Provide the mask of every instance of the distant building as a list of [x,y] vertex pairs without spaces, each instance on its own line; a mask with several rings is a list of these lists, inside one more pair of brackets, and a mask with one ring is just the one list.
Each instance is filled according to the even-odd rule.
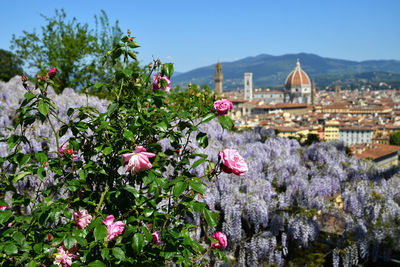
[[216,65],[216,71],[214,76],[215,86],[215,92],[219,95],[221,95],[223,92],[223,77],[222,68],[222,64],[218,62]]
[[356,157],[366,159],[370,159],[374,161],[379,167],[397,166],[399,162],[398,159],[400,148],[400,146],[397,146],[385,144],[374,144],[369,148],[360,153],[355,153]]
[[339,122],[337,121],[326,121],[324,127],[324,137],[326,141],[337,140],[339,139]]
[[310,104],[311,102],[311,84],[310,80],[308,76],[301,68],[300,63],[298,58],[295,69],[287,76],[285,83],[285,89],[289,99],[285,99],[285,102],[297,103]]
[[354,126],[348,126],[346,127],[341,127],[339,130],[339,140],[343,141],[345,146],[350,146],[356,144],[371,144],[372,142],[372,132],[373,134],[372,128],[368,127]]

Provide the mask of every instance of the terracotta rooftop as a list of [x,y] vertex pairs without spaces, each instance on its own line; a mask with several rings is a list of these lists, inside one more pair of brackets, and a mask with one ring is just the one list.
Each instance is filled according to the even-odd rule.
[[389,145],[385,144],[373,144],[372,147],[359,154],[356,154],[356,157],[361,158],[367,159],[372,159],[374,160],[393,153],[400,151],[400,146]]

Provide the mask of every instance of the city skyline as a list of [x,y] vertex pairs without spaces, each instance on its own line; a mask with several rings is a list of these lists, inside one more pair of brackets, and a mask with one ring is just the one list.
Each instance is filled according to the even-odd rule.
[[52,17],[56,8],[64,8],[68,19],[77,18],[79,22],[89,23],[90,27],[94,28],[94,15],[99,15],[102,9],[106,12],[112,25],[117,19],[123,32],[130,29],[140,45],[138,58],[143,65],[155,58],[159,58],[164,62],[174,62],[176,71],[183,72],[220,62],[228,62],[251,56],[262,54],[279,55],[302,52],[315,54],[325,57],[359,61],[378,59],[389,59],[400,60],[397,44],[400,43],[400,29],[395,11],[400,9],[400,1],[354,1],[348,2],[340,0],[331,3],[316,1],[289,1],[284,3],[268,1],[250,1],[246,3],[235,1],[226,1],[193,3],[185,1],[171,1],[167,3],[161,1],[137,2],[119,1],[111,5],[108,1],[55,1],[41,0],[36,2],[24,1],[18,3],[6,2],[0,12],[0,21],[3,26],[0,30],[0,49],[10,50],[12,34],[18,37],[22,36],[23,31],[32,32],[34,28],[40,33],[40,27],[45,25],[45,21],[39,14]]

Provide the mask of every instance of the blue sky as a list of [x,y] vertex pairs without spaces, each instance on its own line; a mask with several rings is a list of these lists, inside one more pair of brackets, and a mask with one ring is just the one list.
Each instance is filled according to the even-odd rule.
[[1,2],[0,17],[0,48],[10,50],[10,42],[13,34],[20,37],[25,30],[31,33],[35,27],[38,32],[45,22],[40,14],[52,17],[56,8],[64,8],[68,18],[76,17],[79,21],[88,23],[94,27],[94,14],[99,15],[101,9],[105,10],[111,22],[118,19],[122,31],[130,29],[141,47],[139,57],[141,63],[146,64],[153,58],[159,58],[164,62],[174,62],[176,71],[186,71],[199,67],[213,64],[217,62],[231,61],[264,53],[274,55],[303,52],[312,53],[327,57],[360,61],[374,59],[393,59],[400,60],[400,21],[399,16],[400,0],[305,0],[301,1],[293,0],[235,1],[237,0],[165,1],[155,0],[107,1],[103,0],[91,1],[32,0],[18,1],[5,0]]

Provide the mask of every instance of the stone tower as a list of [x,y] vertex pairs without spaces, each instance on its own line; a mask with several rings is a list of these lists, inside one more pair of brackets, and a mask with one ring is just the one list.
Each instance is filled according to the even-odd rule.
[[315,82],[314,79],[312,83],[311,94],[311,102],[312,106],[315,106],[316,90],[315,86]]
[[253,73],[247,72],[245,73],[244,74],[244,98],[251,101],[253,97],[253,86],[252,81],[253,83],[252,77]]
[[340,85],[336,85],[335,88],[335,102],[337,102],[337,103],[341,101],[341,95],[340,97],[341,93],[341,87]]
[[218,62],[216,65],[216,71],[214,76],[215,86],[215,92],[219,95],[221,95],[223,92],[223,85],[222,87],[223,81],[222,64]]

